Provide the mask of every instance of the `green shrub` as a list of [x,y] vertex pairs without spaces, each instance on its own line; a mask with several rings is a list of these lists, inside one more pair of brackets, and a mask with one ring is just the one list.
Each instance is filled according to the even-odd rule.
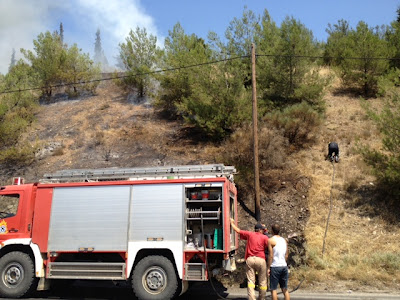
[[365,259],[365,262],[370,265],[375,269],[382,269],[389,273],[390,274],[395,274],[400,271],[400,254],[398,253],[387,252],[384,252],[380,253],[376,253],[372,255],[372,256]]
[[22,132],[24,132],[28,125],[29,124],[26,119],[23,118],[16,113],[8,113],[3,119],[0,123],[0,141],[3,147],[11,146],[17,143],[20,136]]
[[299,102],[303,101],[307,103],[312,106],[312,108],[321,113],[325,112],[325,102],[322,98],[324,93],[325,86],[326,87],[331,79],[331,77],[321,77],[318,72],[312,72],[304,76],[303,83],[294,91],[294,98]]
[[395,88],[399,86],[400,86],[400,70],[396,68],[397,69],[393,69],[385,75],[378,78],[378,84],[377,82],[378,88],[378,96],[382,96],[383,97],[393,92],[394,92]]
[[354,266],[356,266],[360,263],[360,259],[358,255],[354,254],[345,254],[347,255],[343,255],[342,260],[340,264],[341,268],[349,267]]
[[21,146],[17,145],[19,146],[14,146],[3,149],[5,150],[0,151],[0,165],[11,166],[17,166],[26,165],[30,163],[34,160],[35,148],[30,145]]
[[[34,120],[34,115],[37,105],[37,100],[32,92],[26,90],[19,92],[0,94],[0,160],[2,164],[9,162],[30,160],[32,150],[30,146],[25,146],[21,148],[18,144],[21,136],[27,129]],[[14,90],[19,89],[24,90],[32,84],[32,76],[30,66],[20,61],[10,71],[3,79],[0,83],[0,91],[7,90]]]
[[318,249],[307,247],[307,256],[306,254],[307,266],[308,266],[316,270],[324,270],[328,268],[329,266],[328,262],[325,259],[321,258],[321,256]]
[[[223,146],[226,151],[223,151],[223,161],[228,164],[233,165],[238,169],[239,173],[237,177],[238,183],[241,180],[247,181],[253,175],[254,159],[252,128],[248,125],[247,125],[235,131],[225,143]],[[281,133],[273,129],[268,128],[265,124],[260,124],[259,135],[259,159],[260,167],[265,170],[270,169],[282,168],[285,162],[288,143]]]
[[320,114],[304,101],[302,103],[293,105],[286,108],[282,111],[276,111],[269,114],[265,118],[267,122],[272,124],[276,128],[283,131],[283,135],[287,138],[290,144],[300,148],[313,140],[314,134],[318,128],[321,122],[321,118]]
[[384,187],[385,191],[399,198],[400,196],[400,96],[397,93],[387,100],[382,110],[379,112],[370,107],[365,100],[362,105],[370,118],[374,121],[382,135],[382,149],[372,149],[369,147],[360,143],[357,147],[357,151],[361,154],[366,164],[372,167],[373,171],[381,185]]

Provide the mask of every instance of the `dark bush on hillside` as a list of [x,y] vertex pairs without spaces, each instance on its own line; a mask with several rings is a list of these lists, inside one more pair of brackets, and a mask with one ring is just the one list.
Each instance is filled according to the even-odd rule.
[[296,90],[294,94],[294,98],[300,103],[304,101],[305,102],[312,106],[312,108],[320,113],[325,112],[325,101],[323,100],[324,90],[326,86],[327,86],[331,79],[330,77],[324,77],[319,75],[318,72],[312,72],[312,73],[305,75],[303,82]]
[[313,109],[309,104],[302,102],[302,103],[293,105],[284,109],[283,111],[278,111],[268,114],[265,119],[265,121],[273,125],[277,129],[283,131],[283,136],[287,138],[290,144],[300,148],[312,141],[313,137],[321,122],[321,117],[318,112]]
[[30,146],[31,145],[27,145],[23,146],[14,146],[3,149],[5,150],[0,151],[0,165],[11,166],[19,166],[26,165],[32,162],[34,159],[35,148]]
[[390,94],[395,91],[396,88],[400,86],[400,69],[394,68],[396,69],[391,69],[388,73],[378,79],[377,85],[378,89],[378,96],[382,96],[383,97]]
[[[252,176],[254,163],[253,138],[251,126],[244,126],[233,133],[224,145],[225,150],[223,153],[223,159],[225,163],[236,166],[235,167],[239,170],[238,179],[247,180]],[[259,134],[259,160],[261,169],[271,169],[282,168],[284,164],[286,155],[286,150],[288,145],[287,141],[280,132],[268,128],[265,124],[261,124]]]

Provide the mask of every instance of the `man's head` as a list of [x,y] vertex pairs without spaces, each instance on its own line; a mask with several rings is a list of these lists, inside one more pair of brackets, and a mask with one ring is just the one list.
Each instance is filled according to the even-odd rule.
[[255,226],[255,231],[265,232],[264,231],[265,227],[263,224],[259,223],[258,222]]
[[272,229],[272,233],[275,235],[279,235],[280,230],[280,226],[278,224],[274,223],[271,228]]
[[262,233],[267,234],[268,234],[268,231],[269,233],[267,226],[265,224],[261,224],[264,226],[264,232]]

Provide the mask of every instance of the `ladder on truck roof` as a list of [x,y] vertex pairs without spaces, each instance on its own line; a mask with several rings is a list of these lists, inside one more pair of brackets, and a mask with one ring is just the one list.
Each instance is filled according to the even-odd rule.
[[236,172],[236,169],[232,166],[226,166],[222,164],[214,164],[212,165],[197,165],[175,166],[168,166],[141,168],[115,168],[93,169],[84,169],[62,170],[49,174],[45,174],[43,179],[40,180],[41,183],[52,183],[75,182],[110,181],[121,180],[140,180],[163,179],[199,178],[216,177],[226,177],[233,182],[233,176]]

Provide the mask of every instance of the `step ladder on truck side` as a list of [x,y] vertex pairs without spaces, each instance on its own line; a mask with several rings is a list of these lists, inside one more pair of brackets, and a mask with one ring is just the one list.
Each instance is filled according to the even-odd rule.
[[232,166],[226,166],[222,164],[215,164],[213,165],[198,165],[176,166],[171,167],[167,166],[159,167],[137,168],[115,168],[93,169],[86,169],[64,170],[58,171],[54,173],[45,174],[41,180],[41,182],[51,182],[55,183],[68,182],[93,181],[126,180],[143,180],[166,179],[198,178],[217,177],[226,177],[233,182],[233,176],[236,172],[236,169]]

